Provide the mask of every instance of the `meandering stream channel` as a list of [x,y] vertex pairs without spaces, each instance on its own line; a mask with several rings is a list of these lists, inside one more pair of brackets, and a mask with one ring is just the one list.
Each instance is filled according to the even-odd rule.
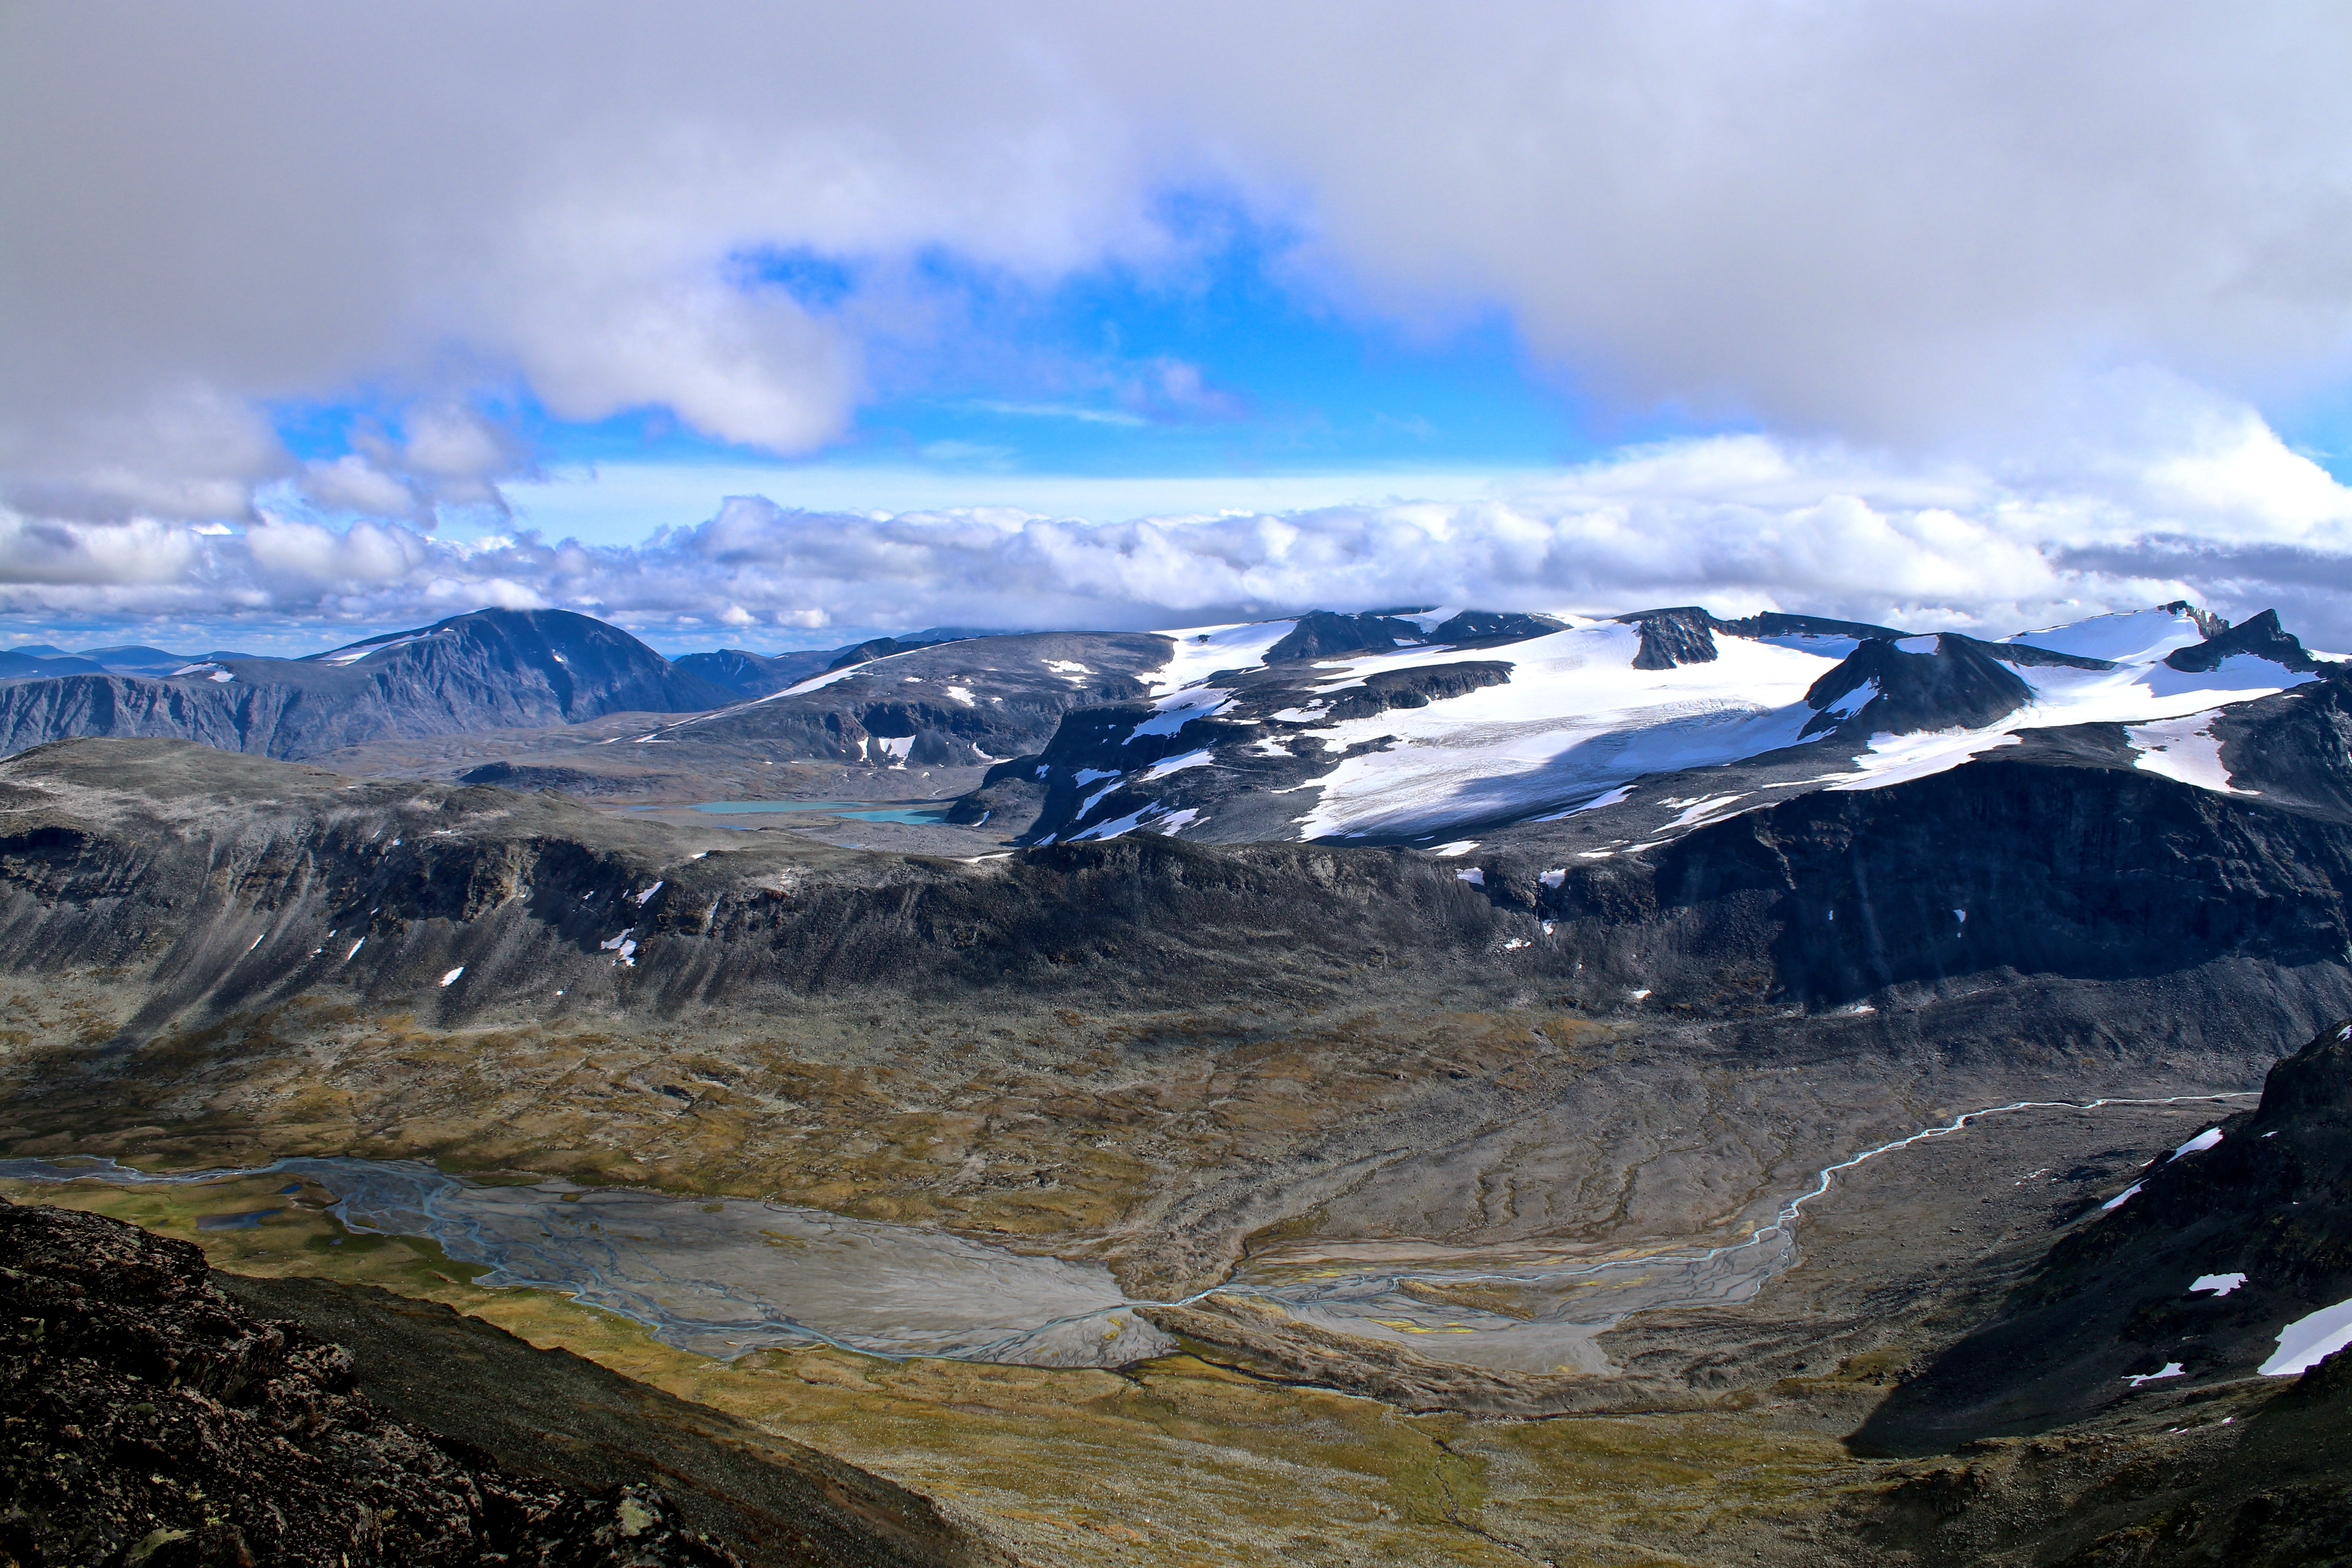
[[[103,1160],[0,1159],[0,1177],[33,1182],[196,1183],[279,1173],[315,1183],[336,1197],[331,1211],[350,1231],[429,1237],[452,1258],[489,1268],[481,1285],[551,1289],[646,1324],[663,1342],[716,1358],[820,1342],[891,1357],[928,1356],[1038,1365],[1118,1365],[1171,1351],[1174,1342],[1133,1309],[1181,1303],[1129,1300],[1102,1265],[1022,1255],[945,1232],[746,1199],[705,1200],[637,1190],[479,1184],[417,1162],[295,1156],[250,1168],[149,1174]],[[1796,1226],[1804,1205],[1828,1192],[1840,1172],[2006,1111],[2238,1101],[2251,1093],[2127,1100],[2026,1101],[1979,1109],[1830,1164],[1755,1231],[1726,1246],[1571,1261],[1534,1258],[1521,1267],[1418,1258],[1410,1265],[1286,1267],[1244,1263],[1216,1292],[1258,1298],[1303,1321],[1359,1336],[1405,1342],[1429,1359],[1518,1371],[1604,1371],[1608,1365],[1593,1337],[1641,1310],[1744,1301],[1797,1258]]]

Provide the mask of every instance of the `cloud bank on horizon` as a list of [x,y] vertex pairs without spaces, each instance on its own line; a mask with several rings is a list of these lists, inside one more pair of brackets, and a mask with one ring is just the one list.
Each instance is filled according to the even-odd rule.
[[2011,486],[1963,468],[1874,469],[1836,448],[1801,449],[1750,436],[1675,442],[1562,473],[1542,487],[1487,502],[1415,502],[1079,524],[1000,508],[888,514],[793,511],[758,496],[730,497],[703,523],[661,531],[641,544],[595,546],[512,533],[459,542],[380,521],[344,527],[268,518],[215,532],[158,522],[92,528],[0,520],[8,601],[26,611],[100,622],[152,618],[219,625],[222,605],[289,627],[300,650],[348,638],[317,627],[409,626],[482,605],[574,608],[617,621],[666,647],[827,646],[935,624],[1137,629],[1226,622],[1316,608],[1436,604],[1598,613],[1698,601],[1725,615],[1780,606],[1904,626],[2007,633],[2186,596],[2234,615],[2273,605],[2317,647],[2352,648],[2352,563],[2336,546],[2352,497],[2252,420],[2199,456],[2119,476],[2103,491]]
[[[134,7],[100,1],[0,16],[0,128],[23,155],[0,163],[0,610],[31,620],[402,624],[487,602],[576,606],[677,638],[729,626],[755,647],[933,623],[1133,626],[1424,599],[1588,610],[1698,600],[2005,627],[2185,594],[2241,612],[2273,602],[2322,641],[2351,647],[2352,496],[2272,426],[2339,403],[2352,370],[2352,13],[2323,5],[1919,4],[1202,4],[1186,7],[698,5]],[[512,525],[436,533],[441,518],[499,513],[501,488],[597,422],[656,416],[716,448],[793,456],[827,451],[890,387],[914,384],[1048,413],[1087,381],[1001,306],[1110,266],[1183,289],[1201,241],[1171,205],[1200,192],[1289,239],[1269,265],[1281,288],[1337,321],[1432,338],[1499,310],[1528,357],[1599,424],[1671,410],[1683,434],[1600,457],[1492,501],[1088,523],[981,510],[872,519],[714,496],[632,546],[546,541]],[[1198,366],[1168,362],[1130,403],[1074,410],[1106,424],[1223,416]],[[355,411],[325,443],[289,434],[320,407]]]

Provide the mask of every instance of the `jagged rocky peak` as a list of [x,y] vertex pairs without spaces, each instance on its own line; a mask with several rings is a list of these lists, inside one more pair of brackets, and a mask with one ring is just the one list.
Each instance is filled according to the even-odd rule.
[[2209,638],[2216,637],[2231,628],[2231,623],[2226,617],[2185,600],[2175,600],[2158,607],[2161,611],[2184,617],[2196,626],[2203,636]]
[[[2338,1135],[2352,1135],[2352,1019],[2326,1027],[2297,1052],[2275,1064],[2268,1072],[2260,1106],[2247,1131],[2256,1139],[2291,1125],[2314,1130],[2325,1128]],[[2352,1165],[2338,1165],[2339,1170],[2352,1171]]]
[[1619,623],[1634,626],[1640,634],[1640,645],[1632,667],[1647,670],[1664,670],[1680,666],[1713,662],[1719,657],[1713,634],[1717,623],[1708,611],[1700,606],[1682,606],[1638,612],[1616,617]]
[[2225,658],[2239,655],[2250,655],[2299,672],[2317,672],[2326,666],[2311,656],[2294,635],[2284,631],[2275,610],[2267,609],[2233,626],[2212,616],[2221,629],[2209,631],[2203,642],[2173,650],[2163,661],[2170,668],[2187,673],[2206,673],[2217,669]]
[[2033,689],[2007,667],[2016,652],[1951,633],[1926,637],[1867,640],[1807,690],[1805,700],[1817,715],[1800,732],[1804,738],[1832,731],[1862,740],[1877,733],[1901,734],[1955,728],[1980,728],[2006,717],[2033,700]]

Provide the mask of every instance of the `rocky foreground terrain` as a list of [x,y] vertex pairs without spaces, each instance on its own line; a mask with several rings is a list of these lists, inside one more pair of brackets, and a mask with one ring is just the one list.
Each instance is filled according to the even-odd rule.
[[[903,1565],[985,1562],[911,1498],[850,1468],[747,1432],[766,1496],[730,1496],[726,1437],[607,1408],[601,1436],[623,1477],[592,1491],[567,1483],[575,1469],[544,1427],[524,1443],[511,1423],[499,1454],[453,1433],[481,1425],[484,1408],[511,1412],[568,1384],[598,1383],[594,1368],[490,1342],[499,1381],[485,1388],[483,1351],[462,1378],[422,1357],[406,1371],[433,1376],[425,1426],[401,1420],[358,1388],[352,1355],[284,1316],[257,1317],[213,1284],[198,1248],[95,1215],[40,1206],[0,1205],[0,1550],[11,1563],[398,1565],[532,1565],[542,1568],[740,1568],[743,1560],[686,1519],[716,1516],[758,1544],[753,1562]],[[693,1504],[683,1505],[646,1466],[625,1462],[631,1436],[692,1470]]]

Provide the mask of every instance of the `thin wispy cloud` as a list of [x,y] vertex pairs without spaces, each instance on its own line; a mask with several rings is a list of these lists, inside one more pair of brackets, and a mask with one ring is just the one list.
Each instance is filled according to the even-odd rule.
[[1069,405],[1018,403],[991,400],[976,401],[971,406],[981,411],[1010,416],[1070,420],[1078,422],[1131,427],[1140,426],[1148,423],[1142,416],[1126,412]]

